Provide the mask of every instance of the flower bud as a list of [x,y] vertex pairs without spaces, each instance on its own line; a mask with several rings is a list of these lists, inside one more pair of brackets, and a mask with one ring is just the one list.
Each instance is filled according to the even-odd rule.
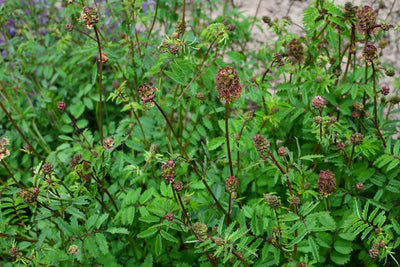
[[163,164],[161,168],[162,170],[162,176],[165,181],[169,183],[173,183],[176,176],[175,169],[176,166],[174,161],[172,160],[168,160],[164,165]]
[[336,187],[336,178],[334,174],[329,170],[321,170],[319,175],[317,184],[319,189],[320,194],[325,197],[332,194],[334,191]]
[[237,187],[237,178],[234,176],[228,176],[228,177],[225,181],[225,186],[226,190],[228,193],[232,193],[236,191]]
[[232,103],[232,99],[239,99],[242,92],[242,86],[240,83],[238,74],[236,70],[235,71],[232,67],[226,66],[228,67],[221,68],[218,72],[216,76],[216,88],[218,92],[220,100],[224,100],[228,103]]

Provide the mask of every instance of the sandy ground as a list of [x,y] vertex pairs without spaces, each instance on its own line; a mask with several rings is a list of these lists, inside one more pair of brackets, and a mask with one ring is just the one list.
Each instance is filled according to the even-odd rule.
[[[302,19],[303,16],[302,11],[313,1],[289,0],[235,0],[234,3],[247,16],[255,16],[260,19],[264,16],[269,16],[272,20],[276,18],[279,19],[288,15],[294,23],[303,26]],[[386,6],[380,9],[378,15],[378,22],[385,20],[388,24],[399,25],[400,21],[400,1],[394,0],[384,0],[380,1],[374,0],[368,0],[366,1],[351,1],[355,6],[369,5],[375,9],[379,8],[379,2],[383,2]],[[390,30],[385,36],[388,45],[384,50],[384,55],[381,59],[381,62],[386,62],[394,65],[396,70],[396,75],[399,75],[400,69],[400,31]],[[272,31],[266,30],[263,34],[256,26],[253,29],[254,44],[260,43],[269,45],[272,44],[276,37]],[[300,35],[304,35],[304,32],[297,26],[293,25],[289,27],[289,31]],[[335,4],[343,5],[349,1],[339,0],[335,0]],[[393,84],[393,78],[389,79],[385,79],[384,83],[389,83]]]

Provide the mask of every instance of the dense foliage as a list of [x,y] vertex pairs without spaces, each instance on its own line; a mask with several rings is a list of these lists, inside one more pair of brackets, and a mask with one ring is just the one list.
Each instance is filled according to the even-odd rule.
[[[27,265],[44,266],[243,266],[397,266],[400,240],[400,142],[398,138],[399,92],[400,80],[394,68],[382,60],[388,32],[398,33],[397,25],[377,19],[378,12],[391,12],[381,6],[340,6],[329,0],[313,0],[304,11],[303,23],[295,34],[287,29],[294,24],[290,18],[247,17],[229,1],[174,0],[164,1],[130,0],[80,1],[30,0],[26,1],[0,1],[1,23],[0,116],[0,265],[5,266]],[[255,30],[274,33],[276,39],[260,46],[252,41]]]

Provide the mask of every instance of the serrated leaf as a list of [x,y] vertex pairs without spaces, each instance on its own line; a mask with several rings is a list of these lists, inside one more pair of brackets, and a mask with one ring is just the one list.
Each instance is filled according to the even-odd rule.
[[106,214],[101,215],[98,219],[96,223],[96,228],[99,229],[100,227],[107,218],[108,220],[109,214],[105,213]]
[[156,216],[152,215],[145,215],[147,216],[143,216],[139,218],[140,221],[148,223],[159,222],[160,220],[160,218]]
[[78,209],[72,206],[68,206],[70,207],[67,207],[66,212],[81,219],[85,218],[85,214]]
[[145,238],[149,237],[153,235],[158,231],[157,228],[151,228],[147,229],[141,232],[136,236],[139,238]]
[[307,231],[304,229],[303,231],[298,234],[298,236],[293,239],[288,245],[288,247],[292,247],[296,244],[303,240],[306,235],[307,235]]
[[178,239],[174,237],[170,234],[167,232],[163,230],[161,230],[160,233],[163,238],[169,241],[176,243],[180,242],[179,241]]
[[314,258],[318,263],[319,259],[318,247],[313,237],[311,236],[309,236],[308,241],[311,252]]
[[393,227],[393,228],[398,235],[400,235],[400,225],[393,217],[391,220]]
[[300,160],[305,160],[312,161],[317,158],[321,158],[325,156],[321,155],[307,155],[302,157],[301,156]]
[[98,218],[98,215],[97,214],[93,214],[93,215],[89,217],[89,219],[85,222],[85,226],[86,230],[90,230],[90,229],[96,222]]
[[336,223],[332,216],[330,214],[326,213],[322,213],[318,218],[321,224],[327,228],[328,230],[333,231],[336,229]]
[[163,251],[162,250],[163,245],[162,242],[162,238],[160,234],[159,233],[156,237],[155,244],[155,253],[156,255],[160,255]]
[[339,265],[343,265],[347,263],[350,259],[350,254],[345,255],[337,253],[338,252],[333,251],[330,255],[330,259],[335,263]]
[[353,249],[352,246],[352,242],[345,240],[341,239],[337,239],[334,243],[334,249],[338,252],[342,254],[350,254]]
[[85,249],[91,256],[96,258],[97,257],[99,256],[99,252],[97,243],[94,236],[90,235],[84,241],[84,245]]
[[107,240],[104,235],[105,234],[100,233],[96,233],[95,235],[95,239],[101,253],[105,255],[106,254],[109,252]]
[[295,221],[299,219],[299,216],[297,214],[293,213],[286,213],[288,214],[284,214],[279,216],[279,220],[282,222],[287,221]]
[[129,233],[128,229],[124,228],[119,228],[113,227],[108,229],[105,231],[113,234],[124,234],[128,235]]
[[224,137],[217,137],[212,139],[208,142],[207,146],[210,151],[217,149],[219,147],[225,142],[226,138]]

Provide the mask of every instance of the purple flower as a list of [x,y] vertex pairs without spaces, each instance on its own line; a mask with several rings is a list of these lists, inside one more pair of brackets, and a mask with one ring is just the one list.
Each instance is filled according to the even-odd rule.
[[145,14],[147,13],[147,8],[149,7],[151,13],[152,11],[153,13],[154,9],[155,2],[151,0],[144,2],[142,7],[144,15]]

